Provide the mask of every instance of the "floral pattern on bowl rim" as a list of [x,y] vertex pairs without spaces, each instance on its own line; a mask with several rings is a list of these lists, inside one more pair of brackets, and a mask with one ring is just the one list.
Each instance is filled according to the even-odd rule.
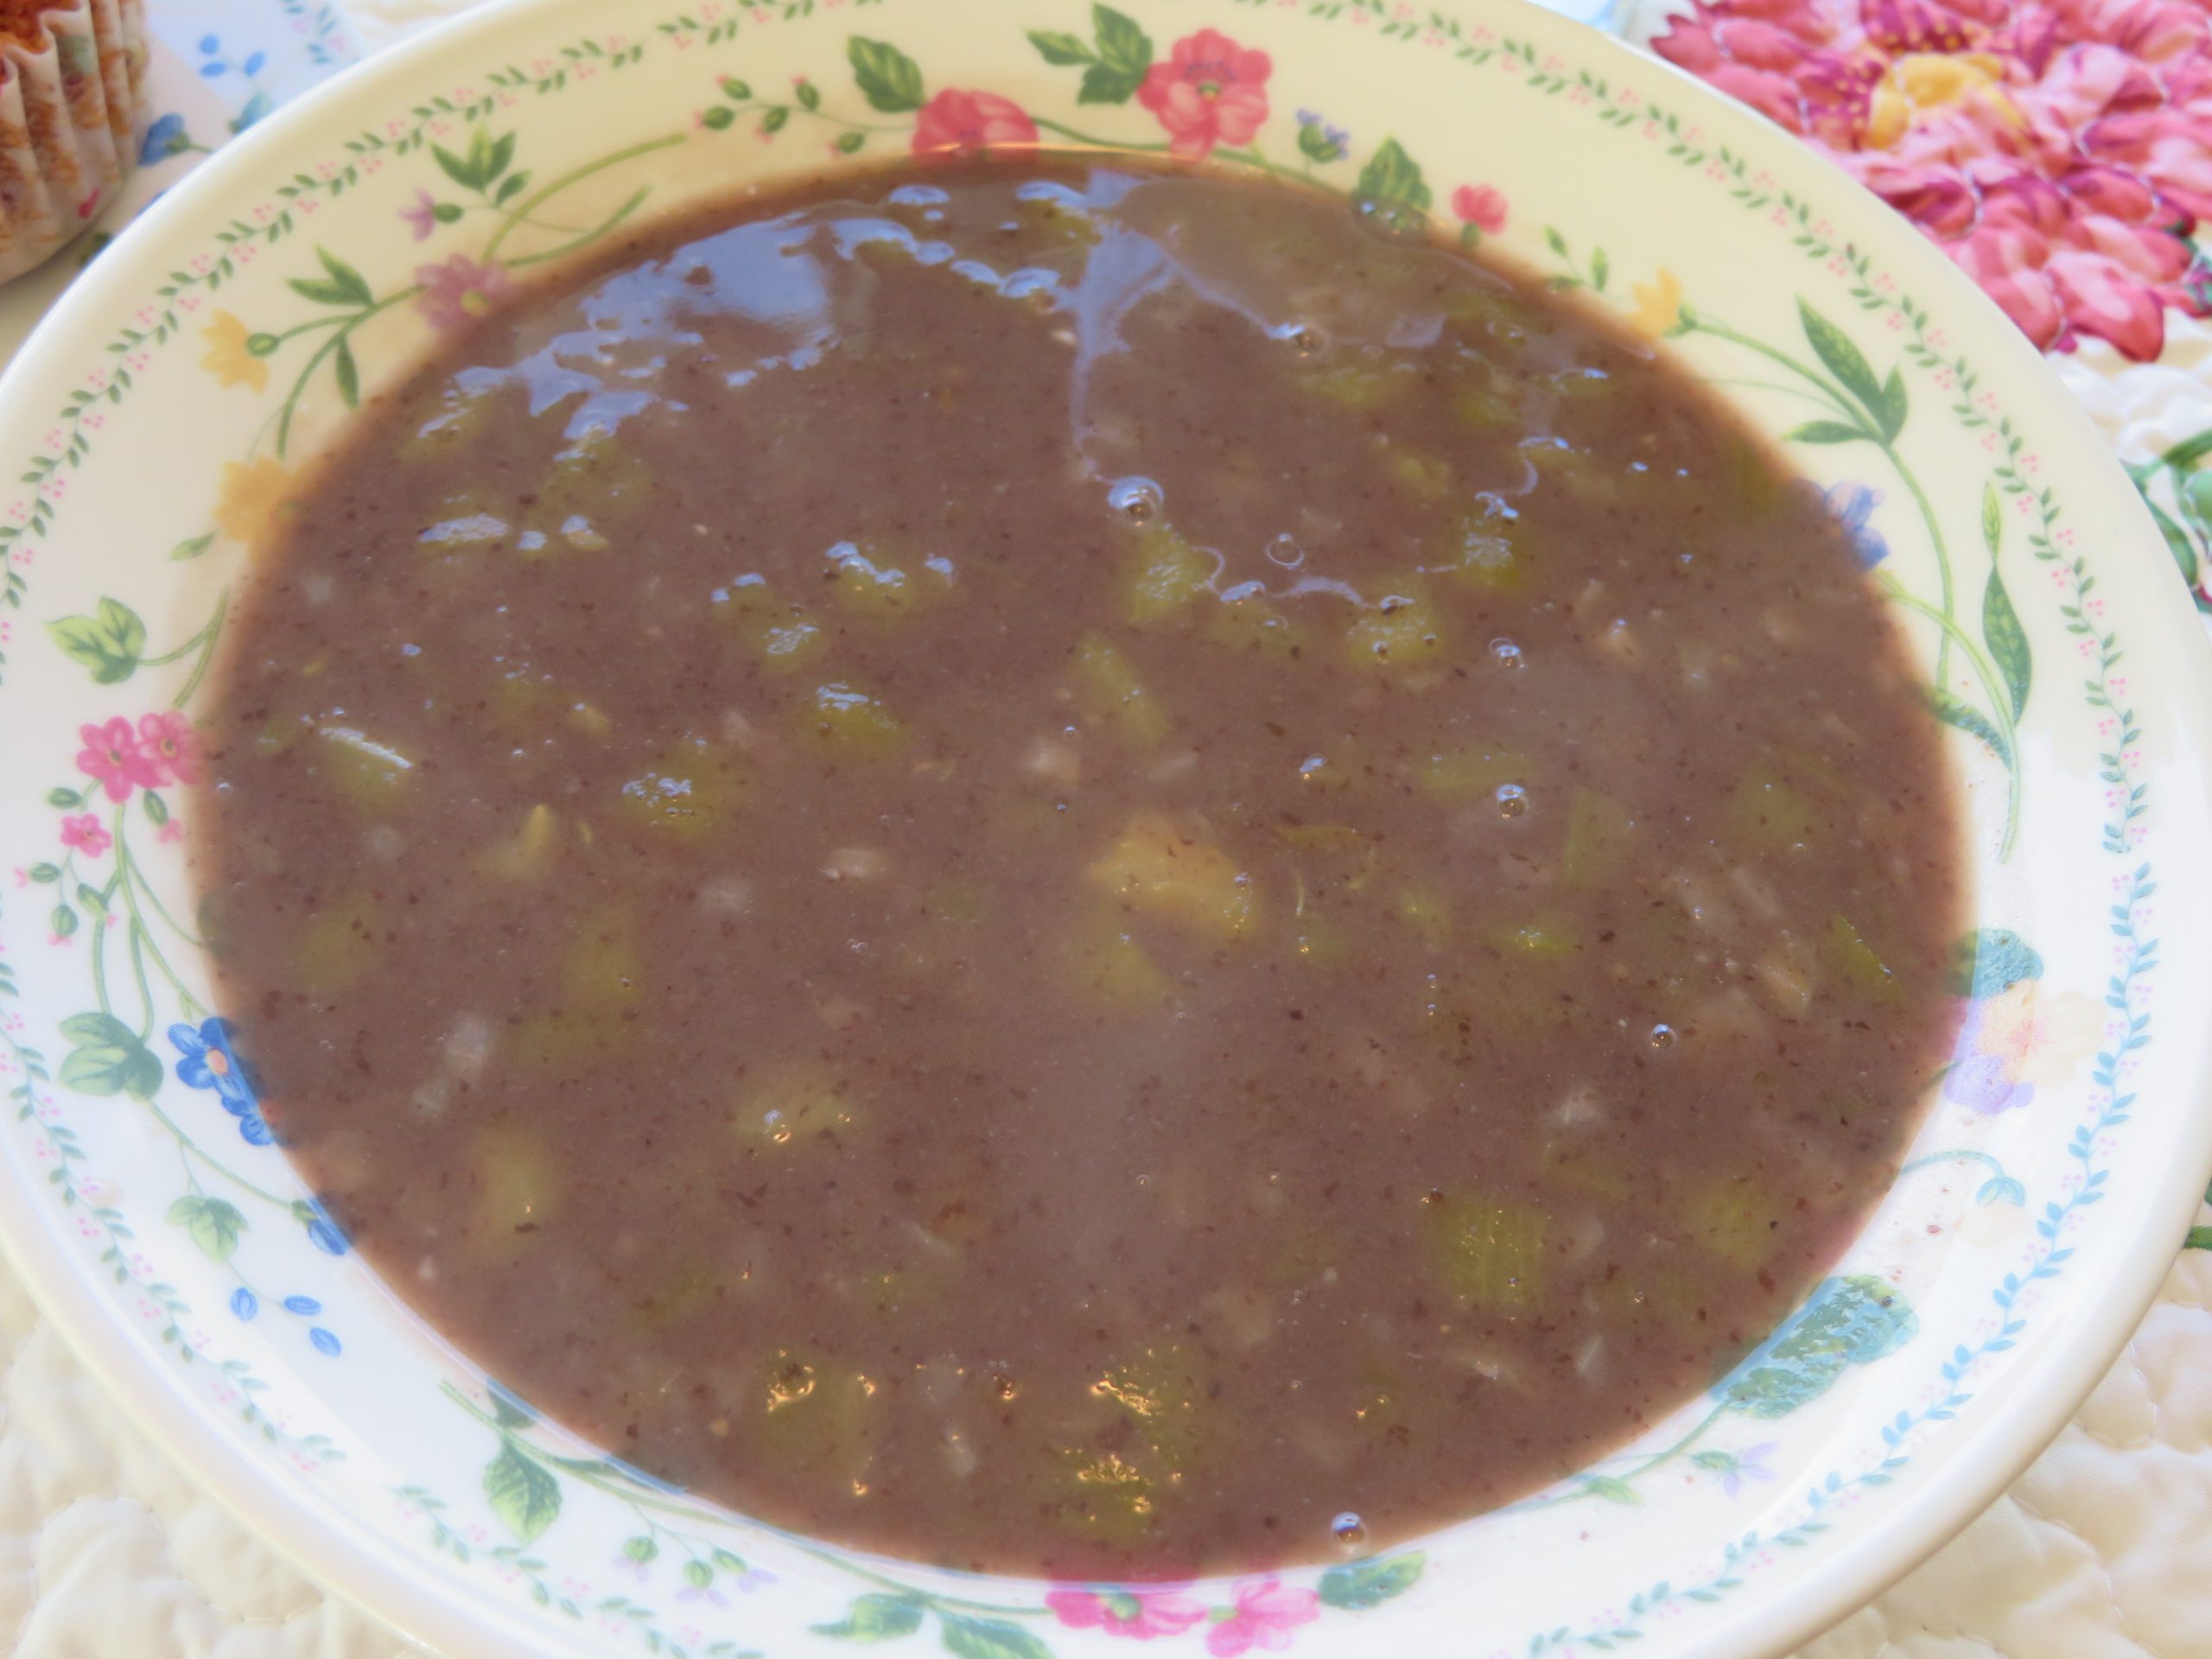
[[[2077,457],[2079,430],[1995,389],[2043,391],[1931,265],[1821,170],[1649,66],[1516,6],[1449,16],[1385,0],[1155,0],[1123,8],[1000,0],[963,15],[976,37],[948,44],[912,0],[785,0],[773,6],[631,7],[628,35],[582,3],[507,9],[353,78],[358,130],[284,117],[290,151],[256,139],[142,233],[167,259],[120,252],[72,311],[99,365],[88,372],[60,321],[9,385],[60,414],[10,417],[26,493],[0,507],[0,714],[25,795],[0,822],[20,887],[0,917],[0,1048],[18,1116],[6,1166],[22,1205],[0,1221],[48,1303],[79,1290],[61,1321],[189,1456],[259,1462],[232,1494],[319,1568],[433,1637],[699,1655],[811,1652],[929,1632],[956,1656],[1040,1656],[1123,1637],[1203,1645],[1210,1654],[1446,1642],[1510,1653],[1751,1651],[1788,1637],[1852,1592],[1834,1557],[1959,1451],[1963,1421],[2003,1414],[2021,1357],[2069,1332],[2090,1363],[2045,1356],[2036,1420],[2056,1423],[2124,1331],[2080,1284],[2146,1298],[2155,1280],[2104,1217],[2186,1197],[2131,1128],[2201,1162],[2206,1136],[2177,1124],[2196,1037],[2152,1035],[2161,984],[2205,982],[2193,938],[2164,963],[2153,923],[2159,881],[2195,882],[2158,849],[2203,828],[2203,778],[2178,714],[2140,718],[2119,631],[2154,627],[2132,570],[2078,549],[2076,495],[2132,524],[2126,479]],[[476,315],[512,282],[741,167],[772,174],[868,155],[957,153],[1040,142],[1147,149],[1306,179],[1380,217],[1488,238],[1732,385],[1811,475],[1925,652],[1931,708],[1956,731],[1984,887],[1954,988],[1973,1005],[1936,1105],[1891,1198],[1834,1277],[1742,1367],[1639,1444],[1526,1501],[1377,1560],[1184,1586],[1035,1586],[874,1560],[730,1519],[563,1433],[422,1331],[364,1270],[272,1146],[227,1021],[208,1006],[183,906],[173,791],[198,766],[188,713],[220,639],[232,579],[312,445],[435,331]],[[1567,163],[1480,149],[1439,111],[1470,86],[1616,168],[1605,214],[1561,186]],[[150,506],[74,487],[162,416],[207,406],[197,477]],[[1680,231],[1627,212],[1631,178],[1695,185],[1709,218],[1771,244],[1771,292],[1719,269]],[[2015,1425],[2011,1450],[1948,1475],[1943,1516],[2034,1448]],[[42,556],[94,541],[160,550],[133,563]],[[2158,689],[2203,671],[2168,641]],[[586,228],[548,232],[537,210],[556,198]],[[1382,92],[1402,65],[1435,107]],[[410,97],[466,66],[475,82]]]

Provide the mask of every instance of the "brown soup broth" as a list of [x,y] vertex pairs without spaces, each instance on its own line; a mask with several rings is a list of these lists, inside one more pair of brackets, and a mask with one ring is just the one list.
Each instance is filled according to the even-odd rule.
[[639,1465],[775,1523],[944,1565],[1103,1579],[1273,1566],[1374,1548],[1511,1499],[1604,1453],[1708,1386],[1814,1287],[1887,1184],[1953,1029],[1942,972],[1961,911],[1960,824],[1936,728],[1849,535],[1686,371],[1591,307],[1303,190],[1132,159],[1038,158],[870,175],[700,212],[512,298],[361,416],[265,553],[221,673],[199,859],[226,995],[280,1138],[365,1255],[416,1308],[522,1397]]

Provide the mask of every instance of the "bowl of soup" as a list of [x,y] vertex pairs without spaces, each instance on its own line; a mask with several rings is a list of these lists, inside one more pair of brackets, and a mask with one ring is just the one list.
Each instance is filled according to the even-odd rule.
[[1205,1652],[1777,1653],[1879,1589],[1986,1503],[2074,1408],[2151,1297],[2205,1179],[2202,949],[2187,928],[2206,825],[2202,649],[2127,480],[2005,321],[1900,220],[1759,120],[1592,34],[1522,6],[985,5],[499,6],[347,75],[195,175],[86,274],[7,378],[5,746],[6,1244],[49,1313],[166,1448],[314,1575],[452,1652],[816,1655],[886,1641],[978,1659],[1100,1652],[1130,1637]]

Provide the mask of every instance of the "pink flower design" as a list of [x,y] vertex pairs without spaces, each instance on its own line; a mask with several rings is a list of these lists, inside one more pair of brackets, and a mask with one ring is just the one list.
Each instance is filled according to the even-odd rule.
[[2104,338],[2131,359],[2152,360],[2163,350],[2166,308],[2202,316],[2212,310],[2212,285],[2190,243],[2196,220],[2212,215],[2212,22],[2202,7],[2167,0],[1701,0],[1653,44],[1662,54],[1836,154],[1847,168],[1920,226],[2044,349],[2069,349],[2084,334]]
[[439,328],[461,328],[487,315],[496,302],[512,286],[505,269],[495,264],[480,264],[457,253],[441,264],[423,265],[414,274],[423,290],[416,301],[417,308]]
[[1273,1652],[1289,1647],[1292,1630],[1319,1618],[1319,1597],[1311,1590],[1283,1586],[1273,1574],[1237,1586],[1235,1593],[1235,1609],[1230,1618],[1213,1625],[1207,1634],[1206,1646],[1215,1659],[1233,1659],[1255,1647]]
[[111,837],[95,814],[86,813],[63,817],[60,838],[65,846],[85,854],[89,858],[99,859],[111,843]]
[[1238,145],[1249,142],[1268,113],[1265,86],[1273,67],[1266,52],[1246,49],[1215,29],[1204,29],[1176,42],[1167,60],[1153,63],[1136,93],[1137,101],[1157,118],[1170,137],[1170,153],[1184,160],[1203,159],[1218,143]]
[[1507,201],[1503,194],[1494,187],[1461,185],[1452,194],[1451,207],[1457,218],[1486,232],[1497,232],[1503,228],[1507,216]]
[[1039,135],[1033,119],[1014,101],[989,92],[947,89],[932,99],[918,112],[912,147],[914,155],[944,157],[972,156],[982,149],[1036,144]]
[[151,786],[197,783],[201,776],[200,741],[184,714],[173,710],[145,715],[138,722],[137,736],[140,753],[153,779]]
[[142,751],[129,721],[118,715],[102,725],[86,724],[80,727],[80,741],[85,745],[77,757],[77,766],[86,775],[100,781],[109,799],[118,802],[124,801],[137,787],[158,787],[162,780]]
[[1100,1630],[1106,1635],[1144,1640],[1179,1635],[1205,1619],[1206,1611],[1204,1603],[1181,1592],[1181,1586],[1135,1587],[1094,1590],[1066,1586],[1046,1595],[1046,1605],[1067,1628]]
[[172,816],[162,823],[156,833],[156,840],[162,843],[173,843],[181,842],[184,836],[183,826],[175,817]]
[[415,202],[399,210],[399,216],[409,225],[416,241],[425,240],[433,233],[437,225],[436,203],[427,189],[416,188]]

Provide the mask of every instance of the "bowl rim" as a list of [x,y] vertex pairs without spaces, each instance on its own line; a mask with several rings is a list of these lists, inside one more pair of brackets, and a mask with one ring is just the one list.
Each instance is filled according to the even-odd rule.
[[[1734,1602],[1707,1627],[1706,1653],[1748,1656],[1788,1652],[1879,1595],[1983,1512],[2061,1431],[2126,1344],[2166,1277],[2212,1171],[2212,1022],[2178,1037],[2190,1098],[2164,1109],[2190,1112],[2178,1137],[2183,1147],[2113,1250],[2101,1295],[2075,1312],[2035,1370],[1981,1402],[1923,1490],[1883,1523],[1829,1543],[1783,1596]],[[35,1301],[117,1405],[200,1490],[321,1588],[442,1653],[600,1653],[584,1631],[552,1630],[503,1598],[454,1595],[392,1540],[353,1528],[274,1465],[240,1457],[233,1435],[116,1318],[92,1268],[32,1205],[0,1202],[0,1243]],[[31,385],[77,359],[83,337],[131,290],[149,251],[198,221],[201,207],[328,121],[331,111],[427,79],[438,63],[507,32],[531,12],[588,11],[588,0],[487,0],[349,66],[221,149],[139,217],[42,317],[0,378],[0,409],[20,405]],[[2039,383],[2050,441],[2092,458],[2127,523],[2120,535],[2106,534],[2107,569],[2151,557],[2157,530],[2107,440],[2029,342],[1971,280],[1899,219],[1885,251],[1940,295],[1944,312],[1980,317],[1985,355]],[[1832,193],[1889,211],[1835,161],[1667,60],[1525,0],[1440,0],[1459,16],[1503,18],[1526,39],[1570,39],[1578,55],[1665,83],[1729,140],[1752,148],[1783,146]],[[2175,753],[2169,784],[2193,776],[2201,798],[2212,778],[2212,644],[2175,588],[2172,604],[2145,606],[2131,620],[2154,645]],[[2131,574],[2154,585],[2178,581],[2166,560]]]

